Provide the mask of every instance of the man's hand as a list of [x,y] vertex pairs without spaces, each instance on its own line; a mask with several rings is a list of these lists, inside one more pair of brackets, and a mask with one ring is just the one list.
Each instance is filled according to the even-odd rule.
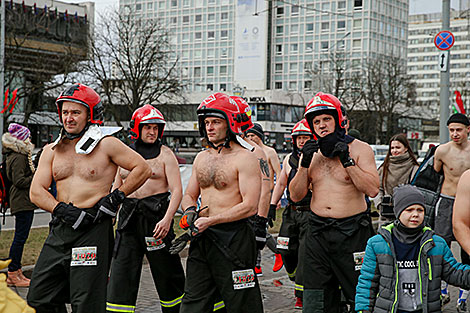
[[270,227],[272,227],[274,226],[274,222],[272,222],[276,220],[276,213],[277,205],[275,204],[270,204],[270,207],[268,212],[267,221]]
[[193,230],[195,221],[198,217],[198,214],[196,206],[189,206],[184,212],[179,222],[179,226],[183,229],[185,230],[189,229]]
[[349,147],[347,143],[343,142],[340,141],[335,144],[333,152],[333,155],[339,157],[340,161],[344,168],[351,166],[355,164],[349,153]]
[[157,223],[154,229],[154,232],[153,237],[157,239],[161,239],[165,238],[169,231],[172,219],[169,219],[165,217]]
[[301,166],[305,168],[309,168],[314,153],[318,152],[319,148],[318,142],[315,140],[311,139],[307,141],[302,149],[302,157]]
[[75,230],[80,227],[84,227],[93,224],[93,216],[80,209],[76,207],[71,203],[67,204],[63,202],[59,202],[54,209],[52,213],[53,216],[58,218],[65,222],[65,224],[69,225]]
[[254,218],[254,224],[253,228],[254,228],[256,242],[257,248],[258,250],[262,250],[265,246],[266,244],[267,226],[267,222],[268,222],[267,218],[259,216],[260,215],[255,215]]
[[95,218],[95,222],[100,221],[102,217],[108,216],[113,218],[116,217],[116,212],[118,211],[119,207],[125,199],[125,193],[119,190],[120,189],[115,189],[115,190],[99,200],[97,204],[98,208],[98,211]]
[[169,249],[170,254],[177,254],[181,252],[186,246],[188,242],[191,238],[191,235],[188,233],[190,232],[186,232],[181,235],[173,240],[172,243],[171,247]]

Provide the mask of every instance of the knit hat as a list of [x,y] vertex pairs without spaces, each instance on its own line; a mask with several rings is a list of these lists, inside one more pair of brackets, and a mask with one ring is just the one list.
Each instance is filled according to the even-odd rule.
[[456,113],[452,115],[451,115],[448,120],[447,122],[447,126],[452,123],[458,123],[462,124],[466,126],[470,126],[470,121],[467,116],[461,113]]
[[264,131],[261,125],[257,123],[254,123],[253,127],[247,130],[246,133],[252,133],[259,137],[264,143]]
[[8,131],[11,135],[19,140],[24,141],[29,138],[31,134],[29,129],[26,127],[16,123],[11,123],[8,128]]
[[410,185],[405,185],[397,187],[393,188],[393,193],[394,209],[395,217],[398,219],[401,213],[407,208],[414,204],[420,205],[424,208],[426,208],[423,194],[414,186]]

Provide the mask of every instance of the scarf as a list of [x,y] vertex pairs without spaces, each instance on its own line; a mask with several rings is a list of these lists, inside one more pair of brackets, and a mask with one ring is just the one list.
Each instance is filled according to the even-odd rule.
[[[385,195],[393,195],[393,188],[399,186],[397,185],[408,183],[412,171],[418,166],[413,163],[413,159],[408,151],[406,153],[396,156],[390,156],[388,167],[388,173],[387,178],[385,182],[382,187]],[[382,181],[384,168],[382,165],[379,169],[379,175],[382,186]]]
[[421,240],[421,239],[423,235],[424,221],[422,224],[415,228],[409,228],[404,226],[399,220],[400,219],[396,219],[394,222],[394,227],[392,228],[392,232],[395,237],[401,242],[405,244],[411,244]]

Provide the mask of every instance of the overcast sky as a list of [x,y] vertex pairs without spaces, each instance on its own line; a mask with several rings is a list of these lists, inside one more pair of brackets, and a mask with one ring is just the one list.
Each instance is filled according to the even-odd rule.
[[[426,13],[431,13],[440,12],[442,9],[442,0],[409,0],[410,6],[409,14]],[[113,7],[117,8],[120,0],[95,0],[95,7],[97,12],[101,12],[109,7]],[[459,4],[462,3],[464,9],[469,7],[470,0],[451,0],[451,8],[458,10]],[[83,2],[85,1],[69,0],[60,0],[62,1],[72,3]],[[375,1],[371,0],[369,1]]]

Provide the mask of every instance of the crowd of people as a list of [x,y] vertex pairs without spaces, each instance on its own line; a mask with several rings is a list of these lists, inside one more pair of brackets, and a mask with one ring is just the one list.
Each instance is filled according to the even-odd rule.
[[[216,92],[204,99],[197,109],[199,132],[209,147],[196,155],[184,195],[176,155],[162,143],[166,123],[161,111],[147,103],[132,114],[129,132],[132,142],[128,147],[112,135],[120,129],[103,126],[103,105],[99,96],[91,87],[76,83],[63,91],[56,101],[62,128],[58,139],[44,147],[37,167],[31,160],[30,132],[26,127],[12,123],[2,138],[11,188],[11,210],[15,218],[15,237],[10,250],[7,284],[19,287],[29,287],[27,303],[39,313],[65,313],[69,302],[74,313],[95,312],[135,312],[144,254],[148,260],[163,312],[263,312],[263,299],[258,279],[261,274],[260,253],[266,244],[277,256],[273,271],[284,268],[295,285],[295,302],[291,307],[306,312],[439,312],[448,301],[447,283],[461,287],[457,308],[466,312],[466,300],[470,286],[470,241],[470,168],[469,119],[463,114],[453,114],[447,123],[452,141],[437,147],[434,157],[434,170],[444,177],[431,213],[421,190],[411,185],[420,169],[407,138],[401,134],[392,136],[384,163],[377,171],[372,148],[351,131],[345,109],[335,96],[319,92],[306,105],[304,117],[292,128],[293,151],[284,158],[281,168],[276,151],[265,144],[263,127],[251,121],[250,106],[241,98]],[[22,252],[37,207],[52,213],[50,231],[29,281],[20,269]],[[269,233],[286,189],[288,202],[276,241]],[[370,198],[375,198],[381,216],[377,235],[372,223]],[[177,239],[173,230],[173,218],[180,205],[183,211],[179,225],[185,232]],[[462,265],[453,257],[449,246],[456,238],[462,247]],[[187,245],[190,241],[185,272],[178,253]],[[434,225],[425,225],[425,214],[435,215]],[[56,193],[49,192],[52,184]]]

